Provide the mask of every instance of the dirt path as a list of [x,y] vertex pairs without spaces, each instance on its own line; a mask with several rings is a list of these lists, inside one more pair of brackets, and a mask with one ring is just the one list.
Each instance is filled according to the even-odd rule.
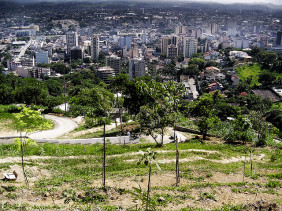
[[[213,159],[209,159],[198,156],[193,157],[189,158],[185,158],[178,160],[181,162],[190,162],[200,160],[205,160],[218,163],[225,164],[236,162],[244,161],[246,157],[233,157],[220,160]],[[69,156],[65,157],[47,156],[33,156],[25,157],[25,161],[34,160],[55,159],[73,159],[86,158],[84,157],[90,158],[97,157],[94,155],[83,155],[81,156]],[[0,163],[6,163],[21,162],[21,157],[10,157],[6,158],[0,159]],[[200,152],[209,153],[207,154],[217,153],[221,154],[221,153],[217,151],[213,151],[196,149],[189,149],[185,150],[179,150],[179,152]],[[130,152],[132,153],[127,153],[107,156],[108,158],[115,157],[128,156],[132,156],[141,154],[141,152]],[[165,159],[161,160],[157,161],[162,164],[175,162],[175,159]],[[263,154],[261,154],[257,156],[253,156],[253,160],[256,161],[260,161],[266,156]],[[176,152],[173,150],[160,150],[155,152],[159,153],[167,153]],[[136,159],[133,159],[129,160],[125,160],[128,162],[134,162],[138,160]]]
[[[94,133],[100,131],[104,130],[103,129],[103,126],[98,126],[100,127],[97,127],[81,131],[75,132],[71,132],[64,135],[59,138],[67,139],[65,138],[71,138],[69,139],[77,137],[90,133]],[[111,130],[115,128],[116,128],[116,124],[114,123],[109,124],[111,125],[106,125],[106,131]]]
[[37,139],[54,139],[59,137],[63,135],[64,134],[68,133],[78,127],[78,125],[76,122],[69,118],[64,117],[60,117],[51,115],[45,115],[45,118],[48,119],[52,120],[54,122],[55,126],[52,130],[48,130],[35,132],[29,135],[30,138]]

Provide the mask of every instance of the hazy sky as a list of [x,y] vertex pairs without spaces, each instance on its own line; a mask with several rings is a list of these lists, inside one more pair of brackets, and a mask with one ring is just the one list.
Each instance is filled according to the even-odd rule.
[[270,3],[275,4],[282,5],[282,0],[191,0],[189,1],[202,2],[212,1],[215,2],[227,4],[230,3]]
[[[173,0],[174,2],[180,1],[185,2],[183,1],[192,2],[215,2],[224,4],[241,3],[270,3],[278,5],[282,5],[282,0]],[[91,2],[108,1],[106,0],[15,0],[18,1],[27,1],[40,2],[44,1],[46,2],[50,1],[55,2],[60,2],[77,1],[87,1]],[[130,1],[136,1],[143,2],[141,1],[148,2],[152,1],[153,0],[127,0]],[[172,0],[155,0],[154,1],[165,1],[172,2]],[[110,1],[115,1],[113,0],[107,0]]]

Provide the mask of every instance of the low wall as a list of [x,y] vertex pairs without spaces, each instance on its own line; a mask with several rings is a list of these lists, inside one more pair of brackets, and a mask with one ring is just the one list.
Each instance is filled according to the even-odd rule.
[[[200,135],[201,135],[203,134],[199,131],[187,128],[185,127],[177,126],[175,127],[176,131],[186,132],[195,134]],[[209,134],[206,135],[209,136],[213,137],[213,135]]]
[[[47,143],[66,144],[95,144],[99,143],[102,144],[104,139],[102,138],[94,138],[90,139],[33,139],[38,143]],[[110,141],[111,144],[132,144],[139,143],[140,139],[139,138],[131,140],[129,136],[120,136],[118,137],[106,137],[106,142],[109,141]]]

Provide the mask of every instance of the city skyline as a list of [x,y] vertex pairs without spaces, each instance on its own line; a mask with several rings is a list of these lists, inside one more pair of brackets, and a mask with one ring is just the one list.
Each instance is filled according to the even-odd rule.
[[[187,3],[191,2],[192,3],[209,3],[228,4],[269,4],[282,5],[282,1],[278,0],[176,0],[176,2],[180,2]],[[57,3],[66,2],[89,2],[93,3],[100,2],[108,2],[112,0],[7,0],[5,1],[18,2],[59,2]],[[148,3],[153,2],[169,2],[171,1],[165,0],[153,0],[155,1],[147,0],[126,0],[124,1],[133,2],[144,2]]]

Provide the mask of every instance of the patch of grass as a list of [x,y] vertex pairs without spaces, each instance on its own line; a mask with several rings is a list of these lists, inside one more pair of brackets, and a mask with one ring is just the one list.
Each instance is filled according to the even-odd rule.
[[266,185],[266,187],[271,188],[276,188],[281,186],[280,182],[278,181],[274,181],[273,180],[269,181]]
[[276,173],[272,174],[268,174],[267,177],[271,179],[282,179],[282,173]]
[[217,201],[215,197],[214,193],[205,192],[200,194],[200,198],[201,200],[206,199],[210,199],[216,201]]
[[249,177],[255,180],[259,178],[258,177],[261,175],[253,172],[247,171],[245,173],[246,178],[247,177]]
[[8,193],[6,196],[6,198],[13,199],[17,199],[18,196],[14,193]]
[[274,188],[270,188],[267,190],[263,190],[262,193],[274,194],[278,194],[277,193]]
[[257,85],[262,85],[258,82],[259,76],[263,71],[262,69],[261,71],[261,66],[259,64],[255,64],[253,65],[247,65],[235,68],[237,69],[235,70],[241,80],[247,80],[247,78],[252,77],[252,81],[250,85],[252,86]]
[[18,188],[14,186],[2,186],[3,190],[4,189],[8,192],[12,192],[16,190]]

